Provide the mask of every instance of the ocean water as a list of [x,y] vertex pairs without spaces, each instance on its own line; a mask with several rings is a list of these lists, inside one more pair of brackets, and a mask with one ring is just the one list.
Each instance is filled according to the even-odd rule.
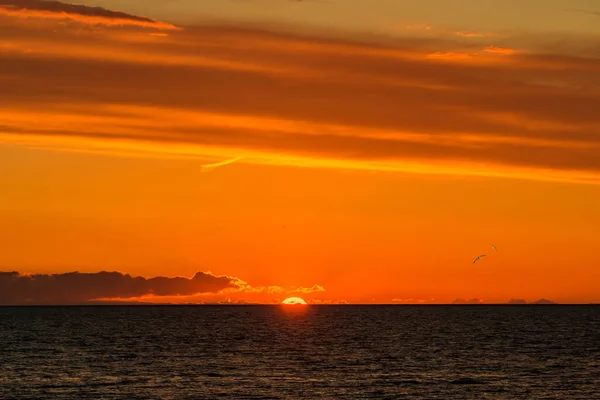
[[87,307],[0,307],[0,399],[205,399],[228,398],[251,399],[541,399],[600,399],[600,306],[318,306],[298,307],[266,306],[95,306]]

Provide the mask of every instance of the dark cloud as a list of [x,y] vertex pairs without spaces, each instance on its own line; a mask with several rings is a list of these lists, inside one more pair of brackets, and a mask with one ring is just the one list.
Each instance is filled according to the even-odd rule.
[[94,7],[70,4],[49,0],[0,0],[0,7],[6,7],[18,9],[34,10],[49,11],[57,13],[63,12],[72,14],[76,14],[90,16],[98,16],[110,18],[118,18],[129,19],[138,21],[155,22],[154,20],[148,18],[135,16],[133,15],[117,11],[113,11],[98,7]]
[[215,293],[228,288],[238,288],[238,279],[226,276],[215,276],[209,273],[199,272],[191,279],[182,277],[170,278],[164,277],[144,278],[116,272],[82,273],[77,272],[47,275],[43,274],[23,275],[17,272],[0,272],[0,305],[49,304],[84,304],[96,299],[133,298],[147,295],[162,296],[183,296],[204,293]]
[[99,7],[71,4],[50,0],[0,0],[0,14],[7,14],[19,16],[13,12],[15,11],[26,17],[31,16],[52,18],[56,17],[76,19],[82,22],[101,23],[111,23],[111,20],[120,24],[127,24],[147,26],[153,26],[159,28],[173,28],[172,25],[163,23],[146,17],[137,16],[118,11],[114,11]]

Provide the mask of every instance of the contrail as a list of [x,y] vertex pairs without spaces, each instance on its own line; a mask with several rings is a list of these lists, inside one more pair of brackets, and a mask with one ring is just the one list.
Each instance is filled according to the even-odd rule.
[[211,171],[217,168],[231,164],[244,158],[245,157],[239,157],[235,158],[216,163],[208,164],[202,166],[202,170],[205,171]]

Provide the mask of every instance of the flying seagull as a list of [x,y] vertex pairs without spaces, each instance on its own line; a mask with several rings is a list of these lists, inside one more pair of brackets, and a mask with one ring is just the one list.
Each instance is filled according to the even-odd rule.
[[495,245],[492,244],[492,247],[497,253],[498,251]]
[[485,254],[478,256],[473,262],[474,265],[477,261],[486,256]]

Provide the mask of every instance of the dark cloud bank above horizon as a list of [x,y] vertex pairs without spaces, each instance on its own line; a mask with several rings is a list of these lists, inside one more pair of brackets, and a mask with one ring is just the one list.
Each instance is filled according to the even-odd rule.
[[140,297],[145,295],[166,296],[183,296],[204,293],[216,293],[224,289],[237,288],[237,279],[229,276],[216,276],[209,273],[197,272],[193,278],[173,277],[157,277],[151,278],[135,277],[117,272],[86,273],[74,272],[59,274],[39,274],[25,275],[18,272],[0,272],[0,305],[45,305],[84,304],[92,302],[97,299],[123,299]]

